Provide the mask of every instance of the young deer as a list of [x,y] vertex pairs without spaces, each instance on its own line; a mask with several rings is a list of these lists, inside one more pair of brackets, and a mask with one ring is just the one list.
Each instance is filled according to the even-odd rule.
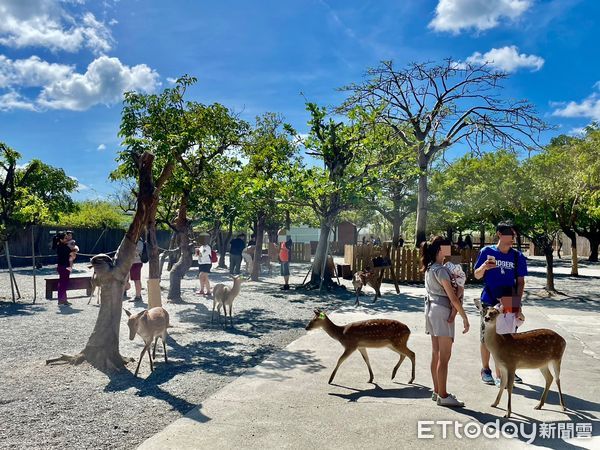
[[213,306],[211,318],[211,324],[214,318],[215,306],[217,310],[220,324],[221,320],[221,315],[220,311],[222,306],[226,320],[227,314],[227,306],[229,306],[229,314],[231,326],[233,326],[232,315],[232,305],[234,300],[238,295],[240,291],[242,282],[245,281],[240,275],[232,277],[234,286],[230,287],[220,283],[214,286],[213,291]]
[[96,304],[100,303],[101,292],[101,288],[97,275],[94,270],[92,274],[91,281],[90,280],[91,287],[91,291],[89,299],[87,304],[89,305],[93,297],[95,292],[97,291],[97,300]]
[[331,337],[339,341],[345,349],[329,379],[329,384],[331,384],[340,365],[356,350],[360,352],[369,370],[369,384],[373,381],[373,374],[366,349],[387,347],[399,354],[401,358],[392,371],[392,379],[394,379],[398,369],[406,356],[412,361],[412,374],[408,383],[412,383],[415,377],[415,353],[406,346],[411,332],[406,325],[396,320],[380,319],[373,319],[351,323],[344,326],[339,326],[333,323],[322,310],[314,309],[315,316],[307,326],[306,330],[321,328]]
[[359,306],[359,296],[364,286],[369,285],[375,290],[375,296],[373,302],[374,304],[381,295],[380,289],[382,280],[380,276],[381,275],[380,271],[366,269],[366,270],[356,272],[353,277],[353,286],[355,290],[356,296],[356,300],[354,306]]
[[496,333],[496,320],[501,312],[494,308],[488,308],[484,318],[485,326],[485,333],[484,338],[486,346],[492,355],[501,373],[501,384],[499,392],[492,407],[496,407],[500,400],[504,389],[508,388],[508,402],[506,418],[511,416],[511,398],[516,369],[532,369],[539,368],[544,376],[546,384],[539,403],[534,409],[541,409],[545,402],[553,377],[550,371],[551,366],[558,389],[561,408],[566,410],[561,390],[560,379],[560,370],[561,362],[566,346],[566,341],[557,333],[548,329],[538,329],[520,333],[500,335]]
[[[155,307],[150,309],[134,314],[127,310],[124,310],[128,317],[128,324],[130,332],[129,336],[130,340],[134,339],[136,334],[141,336],[145,344],[140,356],[134,376],[137,376],[144,352],[147,352],[150,362],[151,371],[153,371],[153,358],[155,358],[158,338],[161,337],[164,351],[165,363],[168,363],[166,345],[167,328],[169,327],[169,314],[163,307]],[[152,357],[150,354],[150,347],[154,339],[154,345]]]

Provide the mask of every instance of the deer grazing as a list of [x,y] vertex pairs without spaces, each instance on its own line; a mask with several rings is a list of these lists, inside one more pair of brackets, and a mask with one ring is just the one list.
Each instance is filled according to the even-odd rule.
[[330,377],[328,383],[331,384],[340,365],[356,350],[360,352],[368,368],[369,374],[369,384],[373,381],[373,374],[366,349],[387,347],[399,354],[400,358],[392,372],[392,379],[394,379],[398,369],[406,356],[412,361],[412,371],[409,383],[413,383],[415,376],[415,353],[408,348],[407,344],[410,334],[410,329],[404,324],[396,320],[382,319],[373,319],[351,323],[341,326],[334,324],[321,309],[314,309],[315,315],[305,329],[310,330],[317,328],[323,328],[328,335],[342,344],[344,351]]
[[230,287],[220,283],[214,286],[213,291],[213,306],[211,318],[211,323],[213,323],[215,308],[217,308],[219,323],[221,322],[221,314],[220,312],[222,306],[225,319],[227,318],[227,307],[229,307],[229,317],[231,326],[233,326],[232,315],[232,305],[234,300],[238,295],[240,291],[242,282],[245,280],[240,275],[232,277],[234,286]]
[[[130,340],[134,339],[136,334],[141,336],[145,344],[140,356],[134,376],[137,376],[144,353],[147,352],[150,362],[151,371],[153,371],[153,359],[156,355],[156,347],[159,336],[162,340],[165,360],[168,364],[166,345],[167,328],[169,327],[169,314],[163,307],[155,307],[148,310],[144,310],[133,315],[129,310],[124,310],[128,317],[128,326],[130,331],[129,336]],[[153,355],[150,354],[150,347],[154,339],[154,344]]]
[[541,409],[545,402],[553,377],[550,370],[552,368],[558,389],[561,408],[566,411],[560,384],[560,372],[561,362],[566,346],[566,341],[557,333],[548,329],[538,329],[520,333],[500,335],[496,333],[496,319],[501,313],[498,309],[488,308],[484,317],[485,329],[484,342],[492,355],[501,373],[501,382],[500,389],[495,401],[491,406],[495,407],[499,404],[504,388],[508,389],[508,403],[505,418],[509,418],[511,414],[511,399],[516,369],[540,369],[545,379],[545,387],[539,403],[534,409]]

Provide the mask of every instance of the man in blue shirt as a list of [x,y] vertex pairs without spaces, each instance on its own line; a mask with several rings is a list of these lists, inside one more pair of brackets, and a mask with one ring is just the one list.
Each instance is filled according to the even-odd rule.
[[[523,254],[512,248],[515,233],[512,224],[508,222],[500,222],[495,229],[498,240],[497,245],[486,246],[481,250],[475,265],[474,275],[476,279],[484,278],[484,286],[481,296],[481,316],[480,349],[482,364],[481,375],[483,383],[492,384],[498,384],[500,375],[497,366],[496,370],[497,380],[493,378],[489,365],[490,353],[484,343],[484,325],[483,318],[486,308],[493,307],[499,303],[501,297],[512,294],[512,288],[516,287],[516,294],[521,300],[524,289],[524,278],[527,274],[527,263]],[[520,378],[515,375],[515,381],[521,382]],[[515,275],[515,264],[517,273]]]

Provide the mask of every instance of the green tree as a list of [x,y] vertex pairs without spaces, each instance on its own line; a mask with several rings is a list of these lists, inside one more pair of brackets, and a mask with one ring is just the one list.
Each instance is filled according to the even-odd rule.
[[15,290],[19,292],[11,268],[9,239],[16,233],[23,230],[26,226],[56,219],[61,211],[67,212],[73,208],[73,202],[68,194],[77,188],[77,181],[67,176],[63,170],[49,166],[38,160],[33,160],[21,168],[18,164],[21,154],[0,141],[0,240],[4,248],[10,273],[12,300],[16,301]]
[[502,148],[537,146],[537,134],[548,126],[536,116],[533,106],[526,101],[502,99],[498,94],[501,82],[507,78],[509,74],[497,71],[487,64],[477,65],[461,63],[449,59],[442,63],[409,64],[405,69],[396,69],[391,61],[384,61],[376,68],[369,69],[366,79],[362,83],[349,85],[344,89],[353,93],[344,106],[352,108],[359,104],[368,111],[376,113],[380,121],[392,127],[407,146],[413,149],[419,171],[416,234],[417,246],[426,239],[429,190],[428,182],[431,166],[444,151],[461,142],[476,150],[487,147]]
[[285,124],[282,117],[273,113],[267,113],[257,118],[253,131],[242,147],[243,152],[248,161],[243,170],[242,176],[244,180],[242,194],[245,201],[245,214],[255,222],[256,245],[255,249],[253,270],[251,276],[252,280],[257,281],[260,274],[260,260],[262,255],[263,235],[269,220],[281,223],[286,209],[286,189],[290,182],[291,177],[295,171],[293,167],[298,165],[296,149],[291,140],[292,129]]
[[114,204],[108,201],[96,200],[88,200],[75,203],[75,211],[68,213],[60,214],[57,224],[61,226],[65,226],[77,228],[119,228],[126,229],[132,218],[126,215]]

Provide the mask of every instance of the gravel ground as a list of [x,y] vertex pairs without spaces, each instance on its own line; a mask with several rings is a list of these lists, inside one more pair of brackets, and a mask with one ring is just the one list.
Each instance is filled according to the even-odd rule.
[[[82,291],[69,291],[72,308],[58,308],[56,302],[44,300],[43,276],[56,275],[53,268],[44,268],[38,280],[36,305],[32,305],[33,283],[30,270],[18,270],[16,275],[23,299],[14,306],[10,301],[10,288],[7,271],[0,271],[0,448],[133,448],[181,416],[242,373],[301,336],[315,306],[333,309],[355,301],[350,292],[320,296],[293,291],[279,291],[281,277],[277,277],[278,265],[273,263],[274,275],[264,277],[260,283],[246,282],[234,304],[234,328],[209,324],[212,301],[193,293],[198,286],[197,270],[191,270],[182,283],[184,304],[166,304],[173,325],[167,343],[170,364],[165,364],[159,351],[155,371],[151,374],[147,358],[142,362],[139,377],[134,379],[135,363],[129,364],[129,371],[109,376],[87,365],[45,365],[45,360],[63,353],[74,354],[83,349],[96,320],[98,308],[84,296],[75,297]],[[597,308],[600,303],[600,282],[598,265],[581,264],[582,278],[576,279],[568,276],[567,260],[558,261],[556,286],[567,295],[546,299],[540,292],[544,281],[542,260],[532,259],[527,295],[532,301],[561,302],[561,307],[577,309]],[[121,354],[137,358],[142,347],[141,338],[129,342],[126,321],[121,319]],[[392,285],[384,285],[382,301],[401,308],[402,295],[395,295]],[[301,283],[309,266],[305,264],[292,264],[291,283]],[[226,271],[218,270],[210,276],[213,282],[227,281]],[[88,270],[83,263],[75,267],[80,275]],[[168,286],[168,273],[164,273],[162,285]],[[476,289],[470,289],[470,295],[476,295]]]

